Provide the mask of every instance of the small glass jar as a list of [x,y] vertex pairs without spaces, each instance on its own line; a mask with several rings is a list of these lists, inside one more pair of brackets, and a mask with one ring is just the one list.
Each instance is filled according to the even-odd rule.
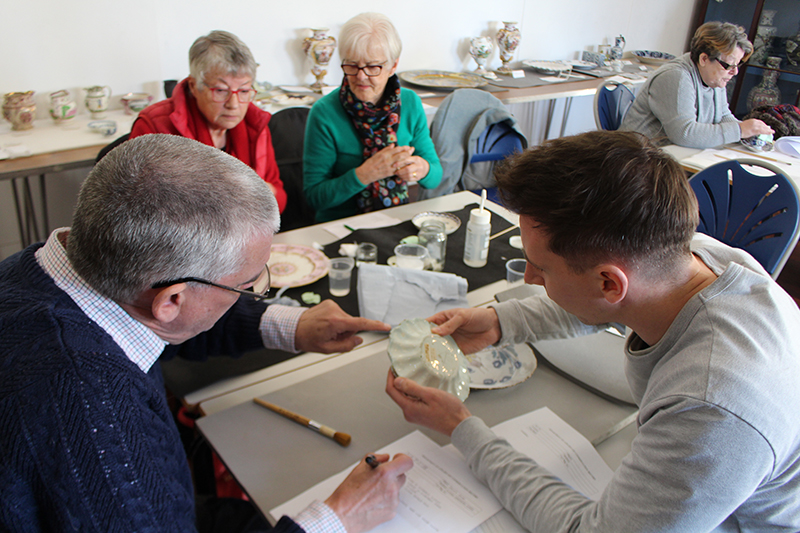
[[443,271],[444,267],[446,252],[447,237],[444,222],[437,220],[429,220],[422,223],[418,234],[419,244],[427,248],[429,257],[429,266],[430,270],[439,271]]

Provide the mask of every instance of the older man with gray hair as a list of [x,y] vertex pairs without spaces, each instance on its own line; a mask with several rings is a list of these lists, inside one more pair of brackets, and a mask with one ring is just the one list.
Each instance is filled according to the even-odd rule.
[[[384,323],[349,316],[330,300],[308,310],[263,304],[263,293],[269,288],[267,262],[274,232],[279,228],[278,205],[270,189],[250,167],[218,150],[176,135],[148,135],[128,141],[111,152],[92,170],[82,188],[71,228],[56,229],[46,243],[36,244],[0,263],[0,451],[0,529],[18,531],[195,531],[194,493],[185,455],[167,403],[158,360],[165,349],[202,355],[235,354],[265,346],[291,351],[310,350],[328,352],[348,350],[361,343],[357,331],[389,329]],[[320,520],[351,532],[364,531],[391,517],[396,507],[399,489],[412,462],[408,457],[377,456],[385,465],[376,471],[362,462],[325,503],[317,502],[294,520],[284,516],[276,527],[276,531],[314,531]]]

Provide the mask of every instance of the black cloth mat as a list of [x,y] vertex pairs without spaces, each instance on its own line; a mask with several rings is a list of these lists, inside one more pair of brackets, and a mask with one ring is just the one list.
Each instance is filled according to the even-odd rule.
[[[179,358],[161,362],[162,372],[167,388],[176,396],[180,398],[220,380],[253,372],[295,356],[290,353],[266,348],[245,354],[241,358],[217,357],[204,361],[191,361]],[[454,213],[462,222],[460,228],[448,236],[444,271],[454,273],[467,279],[469,291],[505,278],[505,262],[509,259],[522,257],[522,251],[509,246],[509,237],[520,234],[518,227],[490,241],[487,265],[481,268],[470,268],[463,263],[463,251],[467,224],[470,210],[479,206],[472,204]],[[418,228],[409,220],[393,226],[382,228],[356,230],[344,238],[324,247],[324,254],[330,258],[339,256],[339,247],[341,243],[372,242],[378,246],[378,263],[384,265],[401,239],[418,233]],[[355,317],[359,315],[356,286],[357,266],[351,280],[351,291],[346,297],[332,297],[329,293],[327,276],[307,286],[289,289],[283,294],[301,302],[301,294],[309,291],[319,294],[322,299],[332,299],[344,310]],[[491,236],[511,227],[510,222],[493,212],[491,219]]]

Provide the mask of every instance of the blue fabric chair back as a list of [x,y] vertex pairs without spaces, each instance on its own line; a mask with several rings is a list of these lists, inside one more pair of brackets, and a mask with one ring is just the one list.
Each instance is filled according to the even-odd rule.
[[485,129],[476,141],[476,150],[469,163],[473,163],[487,161],[496,161],[504,159],[511,154],[523,151],[523,142],[519,133],[512,128],[506,121],[496,123],[491,124]]
[[635,95],[626,85],[613,82],[605,81],[597,90],[595,97],[595,114],[596,124],[599,129],[610,131],[615,131],[619,128],[628,109],[635,99]]
[[[747,251],[768,271],[773,278],[777,277],[795,246],[800,235],[800,203],[797,190],[793,183],[776,168],[771,165],[752,160],[732,160],[715,164],[694,175],[689,182],[698,199],[700,220],[697,231],[711,236],[724,243]],[[761,176],[751,173],[741,163],[765,168],[774,174],[767,176]]]

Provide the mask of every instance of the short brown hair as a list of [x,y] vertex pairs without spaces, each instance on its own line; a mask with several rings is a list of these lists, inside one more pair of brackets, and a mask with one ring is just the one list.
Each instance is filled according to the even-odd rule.
[[630,267],[644,268],[653,273],[669,271],[678,259],[690,253],[690,242],[698,223],[697,203],[684,172],[675,159],[658,148],[644,136],[635,132],[593,131],[578,135],[550,140],[508,160],[497,172],[497,184],[505,205],[518,214],[531,217],[550,238],[549,249],[563,258],[578,273],[610,259],[620,260]]
[[753,51],[753,45],[748,39],[744,28],[735,24],[712,21],[701,25],[696,31],[690,43],[690,49],[691,59],[698,64],[701,53],[706,53],[710,59],[717,59],[723,54],[731,54],[737,47],[742,49],[744,53],[742,60],[744,62],[748,60]]

